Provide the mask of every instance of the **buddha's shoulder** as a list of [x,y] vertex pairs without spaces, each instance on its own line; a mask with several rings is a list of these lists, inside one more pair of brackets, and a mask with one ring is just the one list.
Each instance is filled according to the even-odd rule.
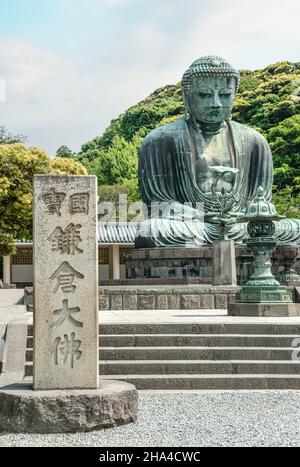
[[183,132],[187,131],[187,125],[184,117],[173,122],[161,126],[156,128],[149,133],[145,138],[143,144],[156,143],[164,141],[171,141]]
[[263,135],[256,130],[245,125],[234,121],[230,121],[230,124],[235,134],[239,134],[245,138],[247,138],[252,141],[255,142],[266,143],[266,140]]

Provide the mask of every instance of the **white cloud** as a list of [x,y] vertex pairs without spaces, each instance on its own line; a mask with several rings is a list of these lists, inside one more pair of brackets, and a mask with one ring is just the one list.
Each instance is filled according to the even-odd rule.
[[65,6],[69,8],[82,8],[84,11],[93,9],[94,10],[98,10],[103,7],[113,8],[126,5],[131,0],[62,0],[62,1],[64,5]]
[[[86,57],[73,58],[51,53],[22,41],[1,41],[0,46],[1,67],[0,76],[6,81],[7,99],[5,104],[1,103],[0,112],[0,120],[10,131],[27,135],[29,144],[43,147],[53,155],[61,144],[66,144],[76,151],[85,142],[102,132],[113,118],[140,99],[144,98],[151,91],[163,84],[163,73],[159,71],[160,63],[144,58],[144,64],[140,60],[145,50],[142,44],[147,44],[153,30],[137,29],[132,36],[134,42],[138,39],[138,47],[130,55],[128,49],[124,55],[121,46],[113,56],[97,57],[97,51]],[[154,49],[148,47],[147,52],[150,57],[158,51],[162,34],[153,45]]]
[[100,3],[102,3],[110,7],[118,6],[126,3],[126,0],[100,0]]
[[[86,30],[82,33],[80,53],[53,53],[23,40],[1,40],[0,45],[0,78],[6,81],[7,103],[0,103],[0,121],[11,131],[28,135],[29,143],[43,147],[53,154],[60,145],[66,144],[76,151],[85,142],[102,132],[112,119],[159,87],[179,81],[186,67],[199,56],[214,53],[229,59],[236,66],[246,68],[258,68],[279,60],[299,60],[299,1],[288,0],[282,5],[281,0],[245,0],[241,2],[234,0],[211,0],[209,7],[204,8],[202,1],[185,0],[186,4],[181,3],[181,8],[169,10],[166,2],[154,2],[152,15],[136,18],[116,31],[116,38],[108,43],[90,41]],[[86,0],[91,4],[117,6],[130,0]],[[82,0],[72,0],[73,4],[82,4]]]
[[0,103],[2,103],[6,102],[6,84],[5,80],[0,78]]
[[[76,63],[63,57],[32,46],[22,41],[7,41],[1,41],[0,47],[1,65],[1,77],[5,79],[7,99],[6,103],[1,105],[1,122],[12,131],[25,134],[29,137],[29,143],[47,148],[53,154],[60,145],[65,143],[77,146],[83,141],[79,135],[86,132],[80,125],[81,112],[84,112],[83,120],[85,120],[87,111],[86,104],[89,97],[90,84],[85,76],[81,77],[80,69]],[[96,111],[92,106],[91,114]]]
[[263,66],[279,60],[299,60],[299,52],[300,48],[299,31],[300,4],[298,0],[262,0],[246,0],[242,2],[237,0],[219,0],[204,23],[199,23],[196,14],[193,20],[186,42],[189,56],[192,60],[198,56],[209,53],[221,55],[235,61],[236,66],[250,68]]
[[76,151],[85,142],[99,134],[107,127],[110,121],[156,88],[173,80],[172,72],[166,72],[163,63],[167,64],[167,55],[171,50],[170,38],[150,23],[131,29],[123,43],[118,44],[112,54],[101,56],[97,47],[88,54],[72,58],[46,51],[23,41],[7,40],[0,42],[0,51],[1,63],[0,76],[5,79],[7,87],[7,102],[0,107],[1,121],[10,131],[25,134],[29,139],[28,143],[46,148],[53,155],[61,144],[66,144]]

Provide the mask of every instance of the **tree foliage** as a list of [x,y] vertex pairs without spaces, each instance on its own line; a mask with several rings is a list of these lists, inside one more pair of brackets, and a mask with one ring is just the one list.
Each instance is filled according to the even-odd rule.
[[[256,129],[262,133],[267,139],[273,152],[275,172],[274,177],[274,199],[280,212],[294,217],[299,215],[300,137],[300,63],[280,62],[271,65],[262,70],[251,71],[247,70],[241,70],[241,85],[235,100],[233,111],[233,119]],[[112,122],[102,135],[97,137],[83,145],[77,159],[85,165],[90,173],[96,173],[99,179],[100,186],[107,185],[119,185],[124,180],[136,180],[136,170],[139,150],[143,137],[154,128],[180,118],[184,112],[180,83],[158,89],[152,94],[141,102],[129,109]]]
[[56,157],[67,158],[73,158],[75,154],[75,153],[71,152],[73,151],[65,145],[64,145],[60,147],[59,147],[56,153]]
[[71,159],[61,158],[58,157],[54,159],[50,159],[50,166],[51,168],[50,173],[60,175],[66,175],[64,174],[73,175],[86,175],[87,171],[85,167],[77,161],[75,161]]
[[13,135],[12,133],[8,132],[4,126],[0,126],[0,145],[3,144],[8,144],[23,143],[26,141],[26,137],[22,135]]
[[86,169],[80,164],[72,160],[59,158],[55,159],[50,159],[46,152],[38,148],[33,147],[29,148],[19,143],[7,144],[0,145],[0,255],[11,254],[14,250],[14,241],[17,239],[30,239],[32,235],[32,180],[34,174],[87,174]]

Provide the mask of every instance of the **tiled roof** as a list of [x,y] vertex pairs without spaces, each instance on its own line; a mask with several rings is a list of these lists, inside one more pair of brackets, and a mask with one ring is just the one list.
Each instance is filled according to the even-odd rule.
[[[98,242],[101,244],[129,244],[134,243],[136,233],[139,223],[135,222],[98,222]],[[15,244],[20,247],[20,246],[24,247],[27,246],[32,245],[32,241],[24,240],[17,240]]]
[[125,222],[103,222],[105,223],[100,222],[98,225],[98,242],[100,243],[115,244],[113,243],[119,244],[123,244],[134,243],[134,241],[138,225],[138,223],[132,222],[127,223]]

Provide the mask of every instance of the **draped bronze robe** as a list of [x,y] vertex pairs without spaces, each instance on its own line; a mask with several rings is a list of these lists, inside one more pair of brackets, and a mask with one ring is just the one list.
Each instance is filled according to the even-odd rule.
[[[217,213],[217,204],[211,195],[203,192],[197,183],[195,169],[195,153],[200,153],[204,150],[201,146],[200,130],[189,120],[184,117],[172,123],[158,128],[148,134],[143,143],[139,157],[139,183],[142,200],[148,208],[148,217],[140,226],[136,239],[136,247],[169,246],[179,246],[209,244],[218,238],[218,226],[213,220],[213,215]],[[254,130],[233,121],[227,121],[226,126],[232,157],[230,165],[238,169],[233,188],[235,200],[230,212],[242,214],[248,202],[254,199],[258,187],[263,186],[266,198],[269,202],[272,197],[273,167],[272,155],[267,142],[261,134]],[[300,242],[300,221],[288,219],[277,223],[277,233],[279,240]],[[246,224],[234,224],[230,229],[228,237],[240,243],[246,234]],[[205,215],[201,211],[199,203],[203,203]]]

